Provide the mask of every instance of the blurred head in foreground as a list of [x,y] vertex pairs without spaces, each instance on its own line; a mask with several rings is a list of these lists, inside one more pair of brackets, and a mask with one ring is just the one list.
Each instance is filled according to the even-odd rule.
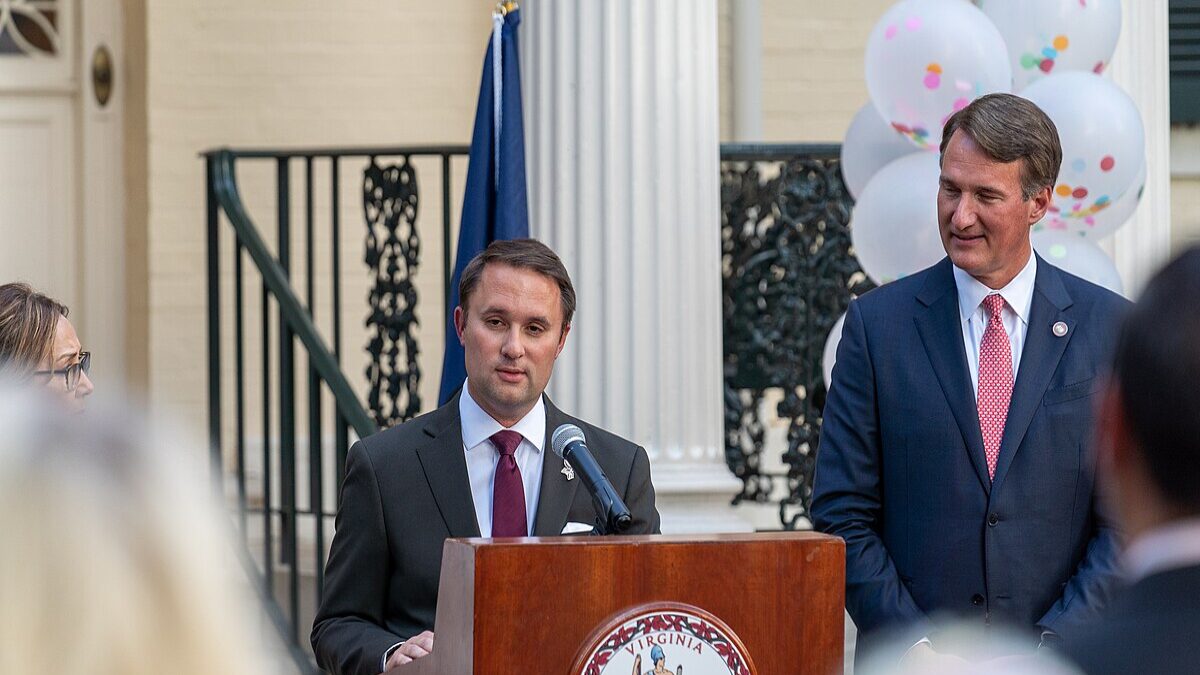
[[0,384],[0,614],[0,673],[87,673],[98,675],[261,673],[263,664],[252,646],[261,632],[253,622],[250,606],[237,591],[239,568],[223,519],[214,505],[202,461],[189,461],[180,448],[179,435],[158,434],[117,415],[68,416],[27,388]]
[[938,629],[936,640],[940,650],[955,656],[940,655],[936,662],[914,662],[905,660],[898,663],[895,654],[903,654],[914,642],[909,634],[896,634],[893,644],[874,650],[865,663],[856,662],[855,672],[861,675],[1082,675],[1079,670],[1051,650],[1041,649],[1034,651],[1028,634],[995,626],[984,628],[972,623],[955,622],[947,618],[944,629]]
[[66,306],[23,283],[0,284],[0,375],[19,382],[35,382],[70,410],[76,412],[83,411],[85,398],[91,394],[94,388],[89,376],[91,353],[84,351],[74,328],[67,317],[69,311]]
[[1200,516],[1200,247],[1194,247],[1175,258],[1150,281],[1123,326],[1110,383],[1101,405],[1098,451],[1099,468],[1127,534],[1133,539],[1168,522]]

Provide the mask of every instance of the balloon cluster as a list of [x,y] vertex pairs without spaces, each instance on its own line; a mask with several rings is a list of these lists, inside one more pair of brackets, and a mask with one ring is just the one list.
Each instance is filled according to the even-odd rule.
[[[1095,243],[1121,227],[1136,211],[1146,183],[1144,131],[1140,113],[1130,97],[1102,75],[1114,53],[1121,26],[1121,0],[933,0],[901,0],[884,13],[868,36],[865,58],[865,75],[870,101],[855,115],[842,144],[842,170],[847,188],[857,201],[850,221],[854,250],[865,272],[878,283],[886,283],[930,266],[944,255],[936,225],[936,201],[942,128],[949,117],[983,94],[1011,91],[1034,102],[1052,119],[1059,133],[1064,157],[1047,216],[1034,226],[1031,240],[1039,255],[1070,272],[1120,293],[1122,283],[1111,260]],[[826,349],[827,378],[841,330],[834,330]]]

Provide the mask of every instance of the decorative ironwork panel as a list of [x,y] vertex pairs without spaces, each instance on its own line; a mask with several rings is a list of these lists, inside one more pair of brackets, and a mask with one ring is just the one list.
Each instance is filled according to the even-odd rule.
[[407,155],[400,164],[381,167],[373,156],[364,173],[363,187],[364,207],[367,231],[365,261],[373,276],[373,284],[369,294],[370,310],[365,323],[371,334],[366,348],[372,359],[365,370],[369,381],[368,406],[379,426],[386,428],[415,417],[422,407],[418,390],[421,374],[418,362],[419,349],[416,336],[418,321],[415,313],[418,300],[414,279],[420,256],[420,242],[416,225],[419,197],[416,174]]
[[13,56],[56,55],[59,50],[59,10],[57,0],[0,0],[0,56]]
[[[823,351],[828,334],[853,297],[874,287],[851,252],[849,225],[852,201],[843,183],[836,147],[813,152],[797,145],[789,152],[776,146],[756,157],[753,148],[723,147],[722,182],[722,241],[726,457],[729,467],[743,482],[743,490],[733,501],[769,502],[783,482],[787,493],[778,498],[782,527],[795,530],[811,504],[813,472],[826,390],[822,368]],[[787,446],[782,458],[787,472],[771,472],[764,469],[763,454],[769,415],[763,414],[764,401],[778,398],[775,414],[788,425]]]

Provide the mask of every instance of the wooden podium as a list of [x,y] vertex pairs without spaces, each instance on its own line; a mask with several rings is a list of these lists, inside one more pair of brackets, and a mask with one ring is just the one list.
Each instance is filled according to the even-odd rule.
[[655,669],[649,658],[666,654],[667,668],[674,675],[680,657],[723,659],[731,673],[742,675],[828,675],[842,672],[844,631],[844,542],[818,533],[789,533],[674,536],[564,537],[511,539],[452,539],[445,542],[440,581],[433,653],[400,669],[406,673],[447,675],[525,673],[627,675],[632,669],[614,664],[640,658],[640,674]]

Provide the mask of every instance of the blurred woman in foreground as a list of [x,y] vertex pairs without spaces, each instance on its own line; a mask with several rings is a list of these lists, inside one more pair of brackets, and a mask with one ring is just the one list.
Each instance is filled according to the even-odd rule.
[[0,673],[87,673],[91,675],[144,675],[166,673],[185,675],[247,675],[272,671],[257,649],[264,633],[254,619],[247,578],[238,564],[228,522],[215,503],[201,447],[179,442],[182,434],[157,432],[123,414],[91,414],[83,418],[69,416],[24,385],[0,386],[0,642]]
[[67,318],[68,307],[22,283],[0,284],[0,375],[16,381],[34,381],[41,385],[71,411],[80,413],[85,407],[85,398],[93,392],[94,387],[89,377],[91,353],[83,350],[75,329]]

